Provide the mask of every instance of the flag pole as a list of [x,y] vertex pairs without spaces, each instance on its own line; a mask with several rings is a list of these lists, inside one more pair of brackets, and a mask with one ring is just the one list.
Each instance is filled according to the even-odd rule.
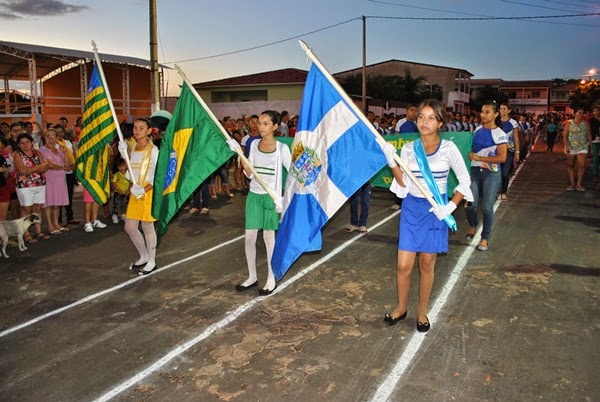
[[[197,92],[181,68],[176,63],[174,67],[197,100],[206,111],[227,141],[228,140],[232,139],[211,110],[206,104],[202,98]],[[256,171],[241,151],[236,152],[244,164],[251,172],[253,176],[274,201],[279,197],[274,191],[262,178]]]
[[[330,83],[339,93],[349,106],[363,123],[367,126],[376,138],[379,145],[384,145],[386,141],[367,118],[364,114],[354,103],[351,99],[327,70],[320,62],[306,43],[301,40],[299,40],[300,45],[310,59],[319,69]],[[438,206],[430,191],[423,186],[416,178],[408,167],[396,153],[393,157],[399,166],[408,177],[417,187],[433,207]]]
[[[93,40],[91,43],[92,45],[95,59],[98,70],[111,112],[112,114],[113,120],[115,123],[117,133],[120,141],[124,141],[123,135],[120,128],[110,93],[105,77],[100,58],[97,49],[96,44]],[[135,178],[128,154],[124,157],[132,182]]]

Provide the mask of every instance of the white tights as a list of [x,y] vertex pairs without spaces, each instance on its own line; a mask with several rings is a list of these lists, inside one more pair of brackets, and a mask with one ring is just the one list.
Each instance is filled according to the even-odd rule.
[[[245,230],[245,251],[249,275],[247,280],[240,285],[244,286],[248,286],[257,281],[256,264],[256,243],[258,234],[258,230]],[[276,283],[271,264],[275,241],[275,231],[269,230],[263,230],[263,238],[266,248],[268,272],[267,279],[264,289],[271,290],[275,288]]]
[[[127,218],[125,222],[125,231],[126,231],[139,254],[140,258],[134,263],[137,265],[146,263],[145,270],[150,270],[155,267],[156,263],[155,262],[157,238],[154,226],[154,222],[148,222]],[[139,230],[139,228],[140,221],[144,235],[143,237]]]

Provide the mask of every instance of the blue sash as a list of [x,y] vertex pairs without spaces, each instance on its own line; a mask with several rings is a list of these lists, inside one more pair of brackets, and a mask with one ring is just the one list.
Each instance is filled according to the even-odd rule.
[[[437,203],[442,206],[447,204],[447,200],[443,199],[429,166],[423,144],[420,138],[413,142],[416,160],[424,179],[434,198]],[[446,216],[443,220],[452,231],[457,231],[457,225],[454,218],[451,214]],[[442,140],[440,138],[440,146]]]

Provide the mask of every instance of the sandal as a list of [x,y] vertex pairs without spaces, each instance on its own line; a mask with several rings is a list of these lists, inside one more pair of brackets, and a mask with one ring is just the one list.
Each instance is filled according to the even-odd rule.
[[62,232],[67,232],[69,231],[68,227],[63,227],[59,230]]
[[51,235],[57,235],[62,234],[62,231],[60,230],[53,230],[55,231],[51,231],[50,234]]
[[196,208],[191,208],[189,211],[190,215],[191,214],[198,212],[198,209]]
[[351,233],[359,229],[357,228],[359,227],[357,227],[353,225],[348,225],[345,230],[347,233]]
[[482,244],[480,243],[476,248],[477,250],[482,251],[487,251],[488,249],[488,244],[486,241],[486,244]]
[[465,237],[466,240],[470,242],[471,241],[472,241],[474,237],[474,233],[467,233]]
[[28,243],[36,243],[38,241],[37,238],[33,238],[29,233],[28,235],[24,236],[24,241],[26,241]]
[[36,235],[36,239],[49,239],[49,235],[45,233],[41,232]]
[[580,192],[584,192],[587,190],[581,186],[577,186],[576,189],[576,190]]
[[207,214],[209,211],[209,209],[207,208],[203,208],[200,210],[200,214],[203,215]]

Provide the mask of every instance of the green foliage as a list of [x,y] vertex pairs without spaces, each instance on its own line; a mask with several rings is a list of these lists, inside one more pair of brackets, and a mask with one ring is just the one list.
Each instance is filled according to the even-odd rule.
[[470,99],[469,105],[470,109],[480,111],[483,103],[487,101],[494,100],[499,104],[508,101],[508,96],[500,91],[496,88],[489,86],[485,86],[477,90],[475,97]]
[[[434,99],[443,100],[443,95],[442,88],[436,84],[431,87],[425,84],[427,78],[423,76],[413,77],[409,69],[407,68],[404,76],[367,75],[367,96],[377,99],[388,101],[397,101],[417,103],[424,99],[429,99],[432,93]],[[344,81],[341,85],[348,94],[355,95],[362,95],[362,74],[354,74],[346,77]]]
[[596,80],[579,85],[569,96],[569,100],[571,108],[575,110],[578,108],[582,107],[586,110],[592,110],[594,105],[600,104],[600,83]]

